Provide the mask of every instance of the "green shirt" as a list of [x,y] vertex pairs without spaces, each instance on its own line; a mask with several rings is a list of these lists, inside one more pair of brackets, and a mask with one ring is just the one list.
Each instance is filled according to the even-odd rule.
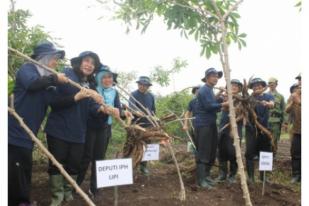
[[276,91],[273,92],[269,91],[268,93],[274,96],[274,108],[270,109],[270,114],[269,123],[275,123],[280,122],[282,123],[284,119],[284,115],[285,103],[283,95],[282,95]]

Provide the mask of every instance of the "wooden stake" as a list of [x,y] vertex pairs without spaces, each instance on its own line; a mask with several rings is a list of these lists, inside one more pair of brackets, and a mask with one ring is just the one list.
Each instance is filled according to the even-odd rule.
[[95,205],[88,196],[83,191],[77,184],[75,180],[69,175],[63,167],[55,158],[43,144],[33,133],[24,122],[22,118],[16,113],[14,109],[10,108],[8,108],[9,113],[14,116],[19,123],[22,128],[24,129],[31,139],[32,141],[36,143],[38,147],[51,161],[58,169],[60,172],[64,177],[73,187],[76,191],[85,201],[89,206],[95,206]]

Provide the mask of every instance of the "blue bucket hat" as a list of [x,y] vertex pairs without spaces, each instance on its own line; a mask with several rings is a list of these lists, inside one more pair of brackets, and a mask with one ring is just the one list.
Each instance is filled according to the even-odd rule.
[[298,87],[299,86],[298,83],[293,84],[290,88],[290,93],[292,94],[294,89]]
[[252,89],[254,85],[258,83],[262,84],[263,87],[266,87],[267,85],[265,81],[260,78],[253,78],[249,83],[249,85],[248,85],[250,89]]
[[201,79],[201,81],[206,82],[207,77],[211,74],[217,74],[219,79],[223,76],[223,72],[222,71],[218,71],[214,68],[208,68],[205,72],[205,77]]
[[113,78],[114,84],[118,83],[117,80],[118,74],[111,71],[111,69],[106,65],[104,65],[102,64],[98,71],[96,73],[96,75],[95,73],[97,84],[102,78],[102,77],[108,73],[112,74]]
[[140,76],[138,80],[135,82],[137,83],[149,86],[153,86],[152,85],[150,78],[146,76]]
[[73,68],[77,67],[79,68],[83,59],[86,57],[92,57],[94,59],[95,71],[98,71],[102,65],[100,61],[100,60],[99,56],[95,53],[91,51],[85,51],[81,53],[80,53],[78,57],[75,57],[71,59],[71,65]]
[[231,82],[231,84],[237,84],[240,88],[240,90],[242,90],[243,84],[237,79],[232,79]]
[[56,55],[58,54],[60,59],[63,59],[65,55],[65,51],[63,50],[59,50],[55,48],[54,44],[51,44],[53,43],[46,41],[48,42],[41,43],[36,46],[33,51],[33,54],[31,56],[32,59],[38,59],[36,58],[41,57],[47,55],[51,55],[55,54]]

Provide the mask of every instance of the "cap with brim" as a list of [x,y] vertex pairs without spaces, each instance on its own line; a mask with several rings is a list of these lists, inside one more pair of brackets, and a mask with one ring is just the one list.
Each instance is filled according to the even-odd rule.
[[102,64],[101,64],[99,56],[95,53],[91,51],[85,51],[81,53],[80,53],[78,57],[75,57],[71,59],[71,65],[73,68],[78,67],[80,67],[82,60],[86,57],[90,57],[94,59],[95,70],[97,71],[98,70],[101,68]]
[[268,83],[278,83],[278,80],[276,78],[272,77],[270,79],[269,77]]
[[223,72],[222,71],[218,71],[214,68],[210,68],[206,70],[205,73],[205,77],[201,79],[201,81],[206,82],[207,77],[211,74],[217,74],[219,79],[222,78],[223,74]]
[[45,42],[40,44],[39,44],[34,48],[33,53],[31,56],[32,59],[38,59],[36,58],[42,57],[48,55],[56,55],[60,58],[58,59],[63,59],[65,55],[65,51],[64,50],[60,50],[56,49],[54,45],[50,42]]
[[262,84],[263,87],[266,87],[267,85],[265,81],[260,78],[256,78],[252,79],[249,83],[249,85],[248,85],[250,89],[252,89],[254,85],[259,83]]
[[231,82],[231,84],[237,84],[241,89],[243,86],[243,84],[237,79],[232,79]]
[[139,78],[136,82],[136,83],[149,86],[152,86],[152,84],[149,77],[145,76],[143,76],[139,77]]
[[294,84],[290,87],[290,93],[292,94],[294,89],[298,87],[299,85],[296,83]]
[[295,79],[300,80],[301,80],[301,74],[299,74],[299,75],[295,77]]

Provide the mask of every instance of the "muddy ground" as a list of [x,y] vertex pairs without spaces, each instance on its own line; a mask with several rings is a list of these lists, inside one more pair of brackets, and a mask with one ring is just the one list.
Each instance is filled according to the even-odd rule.
[[[177,173],[169,155],[165,149],[161,149],[161,160],[150,164],[151,175],[147,177],[143,176],[137,171],[133,185],[124,186],[118,187],[118,192],[119,196],[118,200],[119,206],[174,206],[178,205],[191,206],[195,205],[226,206],[235,206],[244,205],[241,188],[239,182],[234,184],[223,183],[217,185],[213,190],[206,190],[200,189],[195,186],[195,180],[193,156],[186,152],[186,146],[181,144],[176,146],[176,155],[181,167],[186,188],[186,192],[187,198],[185,202],[180,202],[178,198],[179,192],[179,183]],[[259,182],[254,185],[249,185],[253,205],[274,206],[292,206],[300,205],[300,185],[292,185],[289,183],[290,177],[290,159],[289,152],[290,144],[288,139],[280,142],[278,154],[274,164],[274,171],[270,178],[272,183],[266,185],[265,195],[262,197],[262,184]],[[47,164],[34,164],[33,173],[33,179],[32,198],[36,205],[43,206],[48,205],[50,200],[48,185]],[[113,205],[114,199],[114,188],[103,188],[96,197],[95,201],[96,205],[108,206]],[[76,195],[75,200],[65,205],[70,206],[79,206],[86,205],[84,201]],[[89,174],[86,180],[81,187],[87,192],[89,183]],[[216,166],[213,171],[213,176],[218,175]],[[256,174],[258,180],[258,171]]]

